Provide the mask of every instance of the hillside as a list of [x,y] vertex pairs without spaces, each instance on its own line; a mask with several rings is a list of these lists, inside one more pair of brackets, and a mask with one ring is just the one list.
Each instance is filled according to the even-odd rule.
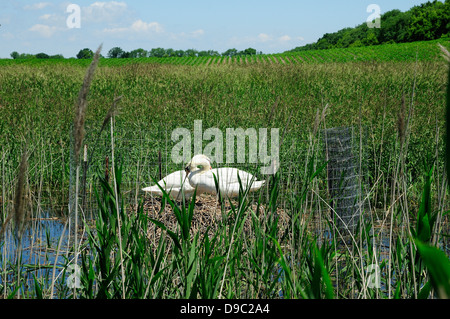
[[369,28],[365,22],[353,28],[348,27],[333,33],[328,33],[324,35],[317,42],[296,48],[289,52],[323,49],[356,47],[369,46],[390,43],[405,43],[410,42],[435,40],[450,34],[450,0],[445,0],[445,3],[435,0],[433,2],[429,2],[416,6],[405,12],[398,10],[391,10],[381,15],[381,28]]

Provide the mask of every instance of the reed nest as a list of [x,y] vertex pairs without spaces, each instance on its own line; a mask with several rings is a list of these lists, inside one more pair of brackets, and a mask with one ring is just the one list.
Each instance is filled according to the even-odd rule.
[[[219,228],[225,225],[232,228],[235,224],[235,218],[238,209],[238,202],[232,199],[223,201],[222,206],[216,197],[206,194],[202,194],[196,198],[195,206],[190,231],[191,237],[199,233],[201,239],[207,233],[211,239]],[[162,199],[154,196],[145,198],[143,205],[144,212],[148,217],[158,221],[165,225],[168,229],[176,233],[178,228],[178,222],[171,206],[167,202],[161,211]],[[259,206],[255,203],[251,203],[241,216],[245,219],[243,227],[243,232],[251,236],[253,233],[253,229],[251,211],[259,218],[260,227],[264,228],[265,222],[270,216],[271,212],[267,210],[265,206],[261,204],[259,207],[259,214],[257,212]],[[283,232],[289,223],[289,216],[284,209],[278,207],[275,211],[279,219],[278,224],[278,231],[280,235]],[[149,223],[148,236],[158,242],[161,235],[161,228],[156,226],[154,223]],[[232,204],[237,211],[233,213]],[[189,202],[185,202],[187,211]],[[177,202],[179,208],[183,203]]]

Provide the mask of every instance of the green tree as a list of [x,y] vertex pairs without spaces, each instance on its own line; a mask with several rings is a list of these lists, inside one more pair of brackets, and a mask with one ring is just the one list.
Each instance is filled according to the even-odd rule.
[[180,57],[181,57],[185,56],[185,52],[182,50],[176,50],[174,53],[175,56]]
[[194,57],[198,55],[198,51],[194,49],[189,49],[185,51],[185,55],[190,57]]
[[113,47],[113,48],[109,50],[107,55],[109,59],[110,58],[122,58],[124,55],[125,51],[123,50],[119,47]]
[[324,38],[320,39],[317,43],[315,47],[315,49],[328,49],[332,47],[332,46],[329,42],[327,38]]
[[19,55],[18,59],[32,59],[36,58],[36,56],[32,54],[27,53],[23,53]]
[[356,41],[349,45],[349,47],[360,47],[364,46],[363,42],[360,40],[356,40]]
[[120,54],[119,58],[131,58],[132,56],[131,57],[131,52],[123,51],[121,55]]
[[256,55],[256,49],[250,48],[248,48],[243,51],[244,55]]
[[450,16],[450,4],[447,0],[445,4],[439,1],[435,0],[433,2],[429,2],[416,6],[411,9],[411,16],[410,25],[408,31],[409,41],[430,40],[438,38],[449,31],[448,27]]
[[80,50],[78,54],[75,56],[79,59],[92,59],[94,56],[94,52],[88,48],[86,48],[81,50]]
[[392,40],[397,41],[398,39],[399,29],[405,29],[406,26],[402,23],[405,15],[399,10],[391,10],[382,15],[382,27],[380,31],[380,36],[379,41],[382,43],[388,42]]
[[167,49],[165,51],[165,56],[170,57],[174,57],[175,55],[175,51],[171,48]]
[[341,48],[345,48],[350,46],[369,45],[374,45],[382,43],[396,43],[437,39],[447,34],[450,34],[450,0],[441,1],[433,0],[414,7],[404,13],[399,10],[392,10],[385,13],[381,16],[381,28],[368,28],[365,22],[353,28],[345,28],[333,33],[326,33],[315,43],[308,44],[304,46],[296,48],[290,51],[298,51],[318,49]]
[[[372,28],[367,33],[366,37],[367,38],[363,39],[362,43],[367,46],[374,45],[375,45],[379,43],[376,35]],[[359,41],[361,40],[356,40]]]
[[223,56],[227,56],[232,57],[238,55],[238,50],[234,48],[233,49],[229,49],[223,53],[222,54]]
[[44,53],[39,53],[35,55],[37,57],[35,58],[42,59],[49,59],[50,57],[48,54]]
[[18,59],[19,57],[19,53],[17,51],[13,51],[10,55],[13,59]]
[[211,56],[220,56],[220,53],[218,51],[212,50],[208,50],[208,55]]
[[148,52],[145,50],[141,48],[133,50],[129,53],[129,57],[134,58],[139,58],[146,57],[148,56]]
[[165,49],[161,48],[154,48],[150,50],[149,55],[149,56],[154,57],[163,57],[165,53]]

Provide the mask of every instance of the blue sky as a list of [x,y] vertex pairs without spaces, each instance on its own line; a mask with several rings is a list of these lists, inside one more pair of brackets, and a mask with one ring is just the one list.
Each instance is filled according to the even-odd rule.
[[[241,50],[250,47],[266,53],[283,52],[292,48],[314,42],[324,34],[334,32],[345,27],[352,27],[366,21],[370,14],[366,8],[371,4],[378,4],[382,13],[394,9],[405,11],[416,5],[426,2],[425,0],[347,0],[343,1],[323,0],[310,1],[296,0],[248,0],[208,1],[200,0],[142,1],[138,0],[96,1],[81,0],[65,1],[48,1],[0,0],[0,58],[9,58],[11,52],[32,53],[62,54],[66,57],[74,57],[80,49],[88,47],[94,50],[103,42],[103,55],[114,46],[118,46],[127,51],[139,48],[149,49],[158,47],[178,49],[216,50],[221,53],[230,48]],[[78,5],[80,9],[80,28],[69,28],[66,21],[71,13],[66,10],[71,3]]]

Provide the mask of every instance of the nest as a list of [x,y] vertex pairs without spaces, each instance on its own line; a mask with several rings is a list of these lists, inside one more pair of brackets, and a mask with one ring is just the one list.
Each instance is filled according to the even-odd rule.
[[[207,233],[209,238],[212,238],[220,227],[234,227],[236,213],[232,211],[232,204],[237,211],[238,203],[234,200],[225,200],[221,205],[216,197],[206,194],[196,197],[195,207],[190,230],[191,237],[199,233],[201,239]],[[145,199],[143,208],[144,212],[147,216],[164,224],[166,228],[176,233],[179,228],[176,217],[169,203],[166,204],[163,210],[161,210],[162,201],[161,198],[152,196]],[[258,207],[257,203],[251,203],[245,212],[246,219],[244,220],[243,231],[247,234],[252,234],[252,219],[249,210],[253,211],[259,218],[260,225],[262,226],[269,213],[264,205],[259,205],[259,215],[257,211]],[[151,222],[148,228],[148,235],[155,243],[159,242],[159,239],[163,230]],[[278,226],[279,232],[283,231],[289,219],[289,217],[283,209],[279,208],[275,211],[279,218]],[[188,209],[189,202],[185,202],[186,210]],[[181,207],[182,202],[177,202],[178,207]]]

